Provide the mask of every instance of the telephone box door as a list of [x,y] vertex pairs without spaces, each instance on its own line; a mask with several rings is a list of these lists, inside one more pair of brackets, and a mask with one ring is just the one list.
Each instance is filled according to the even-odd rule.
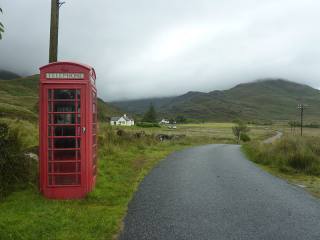
[[48,145],[46,149],[48,149],[46,158],[48,163],[44,165],[44,172],[47,172],[47,177],[46,182],[48,187],[75,187],[72,191],[79,191],[79,195],[83,190],[83,185],[85,182],[85,164],[86,148],[85,138],[86,132],[85,97],[85,89],[83,86],[65,85],[58,86],[47,86],[44,90],[44,98],[47,102],[45,114],[47,119],[48,127],[46,136]]

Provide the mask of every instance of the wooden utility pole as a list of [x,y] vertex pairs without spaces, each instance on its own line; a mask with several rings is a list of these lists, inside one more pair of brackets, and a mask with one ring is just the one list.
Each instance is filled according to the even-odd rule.
[[50,34],[50,39],[49,58],[49,62],[55,62],[57,61],[58,47],[58,35],[59,15],[59,0],[51,0],[51,15]]
[[300,109],[300,129],[301,135],[302,137],[303,129],[303,117],[304,111],[307,106],[308,105],[300,104],[298,105],[298,109]]
[[50,34],[50,39],[49,58],[49,62],[55,62],[57,61],[58,53],[58,39],[59,19],[59,8],[66,2],[61,2],[58,0],[51,0],[51,15]]

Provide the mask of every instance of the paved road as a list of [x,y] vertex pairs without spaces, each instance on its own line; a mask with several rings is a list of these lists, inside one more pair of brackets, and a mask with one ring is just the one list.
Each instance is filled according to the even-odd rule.
[[263,141],[265,143],[271,143],[275,141],[276,140],[281,138],[283,134],[283,133],[278,131],[275,133],[277,134]]
[[159,164],[143,181],[129,206],[128,214],[125,220],[125,227],[120,240],[215,240],[233,239],[280,240],[320,240],[320,201],[298,187],[288,184],[284,181],[274,177],[261,170],[243,156],[238,145],[207,145],[182,151],[173,154]]

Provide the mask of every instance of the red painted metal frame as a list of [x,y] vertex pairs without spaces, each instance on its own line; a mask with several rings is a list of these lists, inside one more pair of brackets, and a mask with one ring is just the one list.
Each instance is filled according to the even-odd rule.
[[[94,173],[94,156],[97,156],[96,148],[93,144],[93,114],[93,104],[96,104],[95,108],[97,109],[96,99],[93,95],[93,91],[96,94],[95,80],[96,76],[94,69],[90,66],[72,62],[57,62],[46,65],[40,68],[40,82],[39,93],[40,97],[39,104],[39,131],[40,159],[39,163],[40,181],[40,190],[45,197],[56,199],[67,199],[82,198],[94,188],[96,180]],[[49,148],[48,143],[48,139],[52,139],[52,144],[54,144],[54,139],[63,139],[71,138],[80,139],[80,153],[81,157],[80,161],[80,184],[76,185],[49,185],[49,174],[54,174],[49,172],[48,165],[49,161],[48,156]],[[49,137],[48,130],[49,125],[48,118],[50,113],[48,107],[48,89],[80,89],[80,117],[81,121],[79,125],[76,119],[74,124],[54,124],[54,120],[51,126],[75,126],[75,136],[53,136],[53,131]],[[46,79],[46,73],[84,73],[84,79]],[[74,114],[77,120],[77,100],[72,99],[71,101],[75,102],[75,112],[61,112],[61,114]],[[59,172],[59,176],[70,174],[76,175],[76,172],[68,173]],[[70,100],[57,100],[51,99],[52,102],[67,102]],[[76,163],[78,160],[72,160],[68,161],[58,161],[61,163],[71,162]],[[77,135],[77,126],[80,126],[80,136]],[[86,129],[85,133],[81,132],[82,127]],[[64,148],[61,150],[72,150],[72,148]],[[50,161],[51,167],[54,167],[53,161]],[[97,133],[97,122],[96,120],[96,135]],[[60,112],[54,112],[56,115]],[[54,173],[56,171],[52,169]],[[76,170],[78,166],[76,165]]]

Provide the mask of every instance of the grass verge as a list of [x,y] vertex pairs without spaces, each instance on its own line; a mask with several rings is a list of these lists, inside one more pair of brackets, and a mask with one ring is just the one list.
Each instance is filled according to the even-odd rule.
[[251,160],[268,172],[276,176],[284,179],[293,184],[304,188],[315,196],[320,197],[320,138],[316,137],[302,137],[286,136],[279,140],[278,140],[271,144],[266,144],[259,142],[255,142],[247,143],[242,146],[242,150],[247,156]]

